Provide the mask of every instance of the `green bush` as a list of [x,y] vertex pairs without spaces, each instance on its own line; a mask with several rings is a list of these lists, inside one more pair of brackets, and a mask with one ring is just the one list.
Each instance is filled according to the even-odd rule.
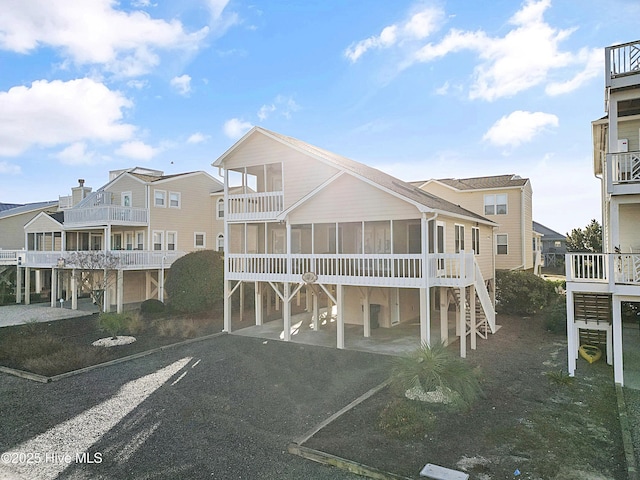
[[100,329],[110,334],[114,338],[125,331],[128,321],[128,315],[121,313],[104,312],[99,314],[98,324]]
[[435,413],[430,410],[428,405],[403,398],[396,398],[386,405],[379,415],[378,425],[381,430],[390,435],[402,439],[409,439],[419,437],[423,437],[431,428],[435,421],[436,417]]
[[503,271],[496,271],[496,307],[499,312],[504,313],[518,315],[532,315],[538,313],[557,295],[555,291],[556,286],[556,282],[548,282],[530,272],[522,271]]
[[453,409],[462,409],[469,408],[482,393],[479,372],[470,365],[447,350],[444,345],[440,344],[432,347],[425,345],[410,354],[394,359],[391,375],[391,385],[394,392],[404,397],[408,390],[416,390],[423,393],[432,392],[438,392],[446,397],[446,407]]
[[156,299],[147,299],[141,303],[140,308],[141,313],[146,314],[155,314],[164,312],[165,308],[165,304],[161,301]]
[[168,297],[168,303],[175,311],[189,313],[202,312],[222,304],[224,295],[224,261],[221,253],[213,250],[203,250],[185,255],[174,262],[169,270],[165,286]]
[[545,326],[548,331],[555,333],[566,333],[567,319],[567,315],[565,299],[563,296],[558,296],[558,298],[554,300],[543,310],[542,314],[544,318]]

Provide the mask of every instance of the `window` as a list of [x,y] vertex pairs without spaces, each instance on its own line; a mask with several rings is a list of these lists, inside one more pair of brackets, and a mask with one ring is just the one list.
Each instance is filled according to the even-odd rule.
[[454,229],[455,235],[454,234],[455,249],[455,253],[459,253],[465,250],[465,226],[456,224]]
[[472,248],[473,250],[475,255],[479,255],[480,253],[480,229],[477,227],[472,227]]
[[224,217],[224,198],[219,198],[217,201],[217,218],[219,219],[223,219]]
[[131,207],[132,205],[132,196],[131,192],[122,192],[121,195],[121,205],[127,207]]
[[554,241],[554,245],[556,248],[560,248],[561,246],[561,241]]
[[91,250],[102,250],[102,235],[100,234],[90,234],[91,240]]
[[504,255],[508,254],[508,236],[505,234],[500,234],[496,235],[496,253],[499,255]]
[[224,236],[223,234],[219,234],[217,237],[217,249],[219,252],[223,252],[224,250]]
[[180,208],[181,206],[181,193],[177,192],[169,192],[169,207],[172,208]]
[[206,246],[206,234],[201,232],[195,232],[194,235],[194,246],[198,248],[205,248]]
[[126,250],[133,250],[134,238],[133,232],[126,232],[125,237],[125,246]]
[[163,232],[159,231],[154,231],[153,234],[153,250],[159,251],[163,249]]
[[507,194],[492,194],[490,195],[484,195],[484,215],[502,215],[507,214]]
[[154,205],[157,207],[166,207],[166,191],[162,190],[154,190]]
[[140,231],[136,233],[136,246],[137,250],[144,250],[144,232]]
[[176,250],[177,244],[177,232],[167,232],[167,250],[172,251]]
[[113,233],[111,236],[111,249],[114,250],[122,250],[122,233]]

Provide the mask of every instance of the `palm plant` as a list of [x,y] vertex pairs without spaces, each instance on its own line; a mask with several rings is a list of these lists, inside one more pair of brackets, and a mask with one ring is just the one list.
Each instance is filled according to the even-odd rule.
[[391,380],[392,386],[396,392],[400,392],[405,396],[426,401],[435,401],[434,397],[440,397],[440,401],[453,408],[469,408],[482,393],[478,371],[474,369],[467,363],[452,354],[441,344],[431,347],[424,343],[419,349],[405,356],[396,358],[392,367]]

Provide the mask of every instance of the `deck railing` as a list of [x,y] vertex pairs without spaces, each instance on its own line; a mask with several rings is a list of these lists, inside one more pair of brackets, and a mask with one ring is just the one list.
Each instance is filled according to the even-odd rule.
[[[108,251],[107,255],[115,261],[108,263],[118,269],[129,269],[133,270],[138,269],[170,267],[175,260],[185,255],[185,252],[177,251],[146,251],[124,250],[117,250],[113,251]],[[25,258],[22,265],[27,267],[42,268],[60,267],[69,268],[77,267],[72,262],[75,256],[83,254],[82,252],[72,251],[28,251],[23,253]],[[99,253],[102,251],[90,251],[89,253]]]
[[17,265],[21,259],[24,255],[25,251],[23,250],[4,250],[0,249],[0,265]]
[[636,151],[631,152],[608,154],[608,161],[612,168],[611,173],[613,183],[625,183],[640,182],[640,152]]
[[229,280],[282,281],[299,282],[303,273],[312,272],[316,274],[319,282],[329,282],[340,281],[344,283],[356,285],[375,285],[416,287],[424,285],[424,277],[425,271],[430,277],[430,285],[454,286],[467,285],[473,282],[475,272],[473,254],[459,254],[431,254],[427,256],[428,269],[423,267],[424,257],[419,254],[308,254],[225,254]]
[[606,54],[607,70],[612,78],[623,75],[626,75],[640,72],[640,41],[635,41],[606,48]]
[[627,254],[621,253],[610,254],[594,253],[574,253],[566,255],[566,276],[567,282],[582,282],[607,283],[640,285],[640,254],[632,253]]
[[284,196],[281,190],[276,192],[264,192],[229,195],[226,212],[228,220],[261,220],[273,218],[278,214],[283,211],[284,205]]
[[148,222],[148,210],[144,208],[139,208],[108,205],[83,208],[75,208],[69,209],[64,212],[65,225],[84,225],[113,224],[127,224],[146,225]]

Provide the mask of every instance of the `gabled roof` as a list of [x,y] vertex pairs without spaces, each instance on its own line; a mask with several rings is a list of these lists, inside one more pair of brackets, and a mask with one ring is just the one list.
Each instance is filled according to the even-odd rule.
[[35,222],[39,219],[43,217],[47,219],[47,221],[52,221],[59,225],[61,229],[62,227],[64,212],[47,213],[49,212],[41,212],[36,215],[24,225],[24,229],[26,230]]
[[544,237],[544,240],[566,240],[566,235],[561,234],[537,222],[533,221],[533,229],[537,232],[542,233]]
[[476,177],[459,179],[451,178],[437,179],[418,182],[412,182],[413,185],[419,186],[432,181],[438,182],[460,191],[494,189],[520,187],[524,186],[529,180],[514,174],[505,174],[503,175]]
[[16,204],[4,203],[0,203],[0,212],[10,209],[18,207],[24,205],[22,204]]
[[6,218],[12,216],[30,212],[42,209],[55,207],[59,204],[57,200],[56,201],[38,202],[21,205],[8,209],[0,211],[0,218]]
[[315,158],[353,175],[367,180],[372,183],[403,198],[433,211],[444,212],[454,215],[473,219],[486,224],[495,225],[495,223],[482,216],[472,212],[434,195],[424,191],[417,187],[374,168],[348,158],[310,144],[295,138],[287,136],[259,127],[254,127],[220,157],[212,166],[222,166],[225,157],[238,148],[249,137],[258,132],[276,140],[297,150],[306,153]]

